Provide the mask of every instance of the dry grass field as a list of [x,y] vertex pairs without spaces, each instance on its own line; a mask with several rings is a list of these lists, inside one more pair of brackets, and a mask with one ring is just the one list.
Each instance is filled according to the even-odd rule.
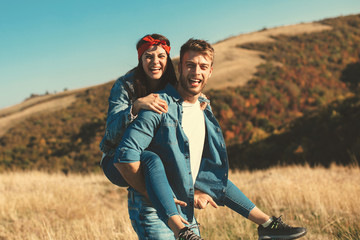
[[[49,174],[41,172],[13,172],[0,174],[0,239],[90,239],[137,239],[131,227],[127,212],[126,190],[115,187],[101,174],[83,175],[77,175]],[[232,172],[230,177],[243,191],[252,200],[267,213],[277,215],[282,214],[286,222],[293,225],[304,226],[308,228],[308,233],[303,239],[321,240],[338,239],[360,239],[360,168],[333,166],[329,169],[294,166],[292,167],[278,167],[266,170],[249,172],[248,171]],[[205,239],[256,239],[256,225],[224,208],[210,209],[195,212],[201,225],[201,231]]]

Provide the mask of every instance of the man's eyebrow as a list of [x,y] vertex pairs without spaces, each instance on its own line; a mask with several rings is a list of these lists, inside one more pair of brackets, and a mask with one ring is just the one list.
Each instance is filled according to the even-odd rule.
[[192,60],[186,60],[185,63],[196,63]]

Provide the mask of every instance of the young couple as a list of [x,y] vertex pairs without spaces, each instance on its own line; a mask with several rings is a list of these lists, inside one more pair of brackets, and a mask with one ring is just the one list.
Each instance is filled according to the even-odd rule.
[[170,41],[160,34],[151,34],[140,39],[136,46],[138,54],[138,66],[116,81],[110,93],[108,114],[105,135],[100,145],[103,154],[101,165],[106,176],[113,183],[122,187],[128,187],[128,209],[132,225],[140,239],[193,239],[201,239],[198,225],[194,216],[194,208],[205,209],[209,203],[212,207],[226,206],[259,225],[258,229],[259,239],[296,239],[306,234],[306,228],[288,226],[279,218],[269,216],[256,207],[228,178],[228,160],[225,144],[220,127],[213,114],[208,101],[201,93],[209,80],[213,70],[214,50],[210,44],[202,40],[190,39],[181,47],[179,69],[180,77],[178,81],[170,57]]

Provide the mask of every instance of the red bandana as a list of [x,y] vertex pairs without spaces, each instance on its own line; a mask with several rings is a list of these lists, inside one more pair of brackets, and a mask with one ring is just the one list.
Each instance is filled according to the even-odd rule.
[[166,45],[166,41],[162,40],[155,39],[150,36],[147,36],[142,39],[142,40],[147,41],[141,45],[138,49],[138,59],[140,59],[140,58],[144,52],[152,46],[155,45],[159,45],[165,50],[167,54],[169,54],[171,47]]

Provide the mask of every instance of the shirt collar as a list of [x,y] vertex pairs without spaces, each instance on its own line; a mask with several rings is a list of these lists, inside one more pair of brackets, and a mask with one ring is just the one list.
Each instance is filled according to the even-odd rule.
[[[167,84],[165,88],[162,92],[164,92],[168,94],[175,102],[182,101],[184,101],[183,100],[179,93],[173,85],[169,84]],[[205,102],[209,104],[210,104],[210,100],[201,96],[200,95],[199,100],[198,98],[199,102]]]
[[174,86],[170,84],[167,84],[164,90],[162,91],[164,92],[171,97],[172,97],[172,99],[176,102],[181,100],[182,99],[180,95]]

